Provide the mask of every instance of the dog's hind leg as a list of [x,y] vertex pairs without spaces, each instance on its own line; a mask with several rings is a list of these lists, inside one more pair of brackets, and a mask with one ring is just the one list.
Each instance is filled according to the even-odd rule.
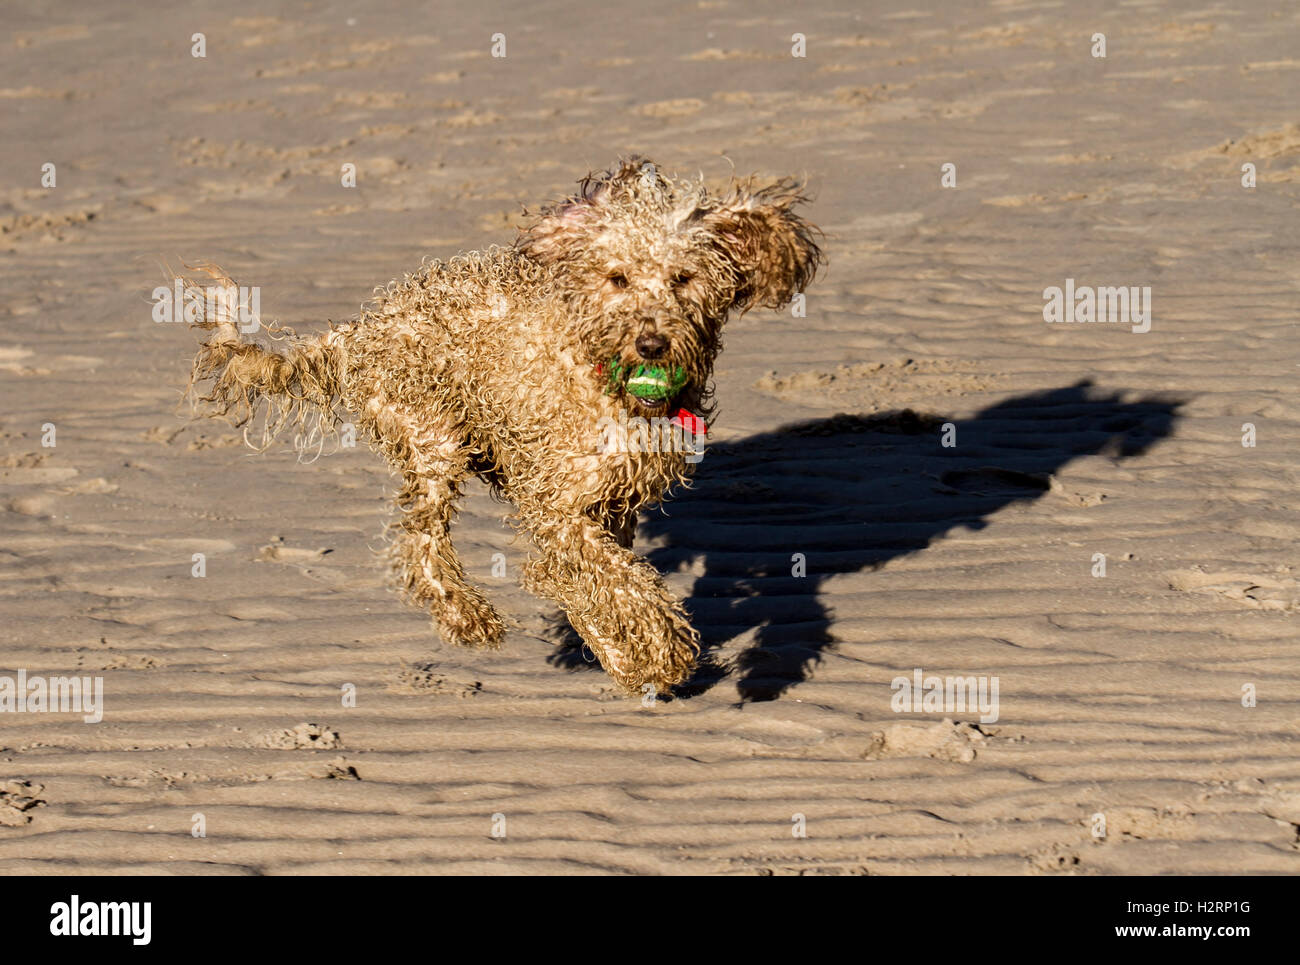
[[458,435],[449,424],[424,412],[417,416],[408,408],[391,404],[373,407],[371,415],[381,449],[403,473],[403,484],[396,500],[399,518],[390,528],[389,558],[396,584],[408,601],[429,610],[442,638],[451,644],[479,647],[498,647],[506,629],[501,617],[481,592],[467,582],[460,559],[452,543],[450,530],[468,461]]
[[682,606],[650,563],[623,546],[615,535],[588,517],[551,517],[532,531],[541,553],[527,562],[524,577],[528,590],[555,601],[564,609],[572,626],[592,650],[606,671],[627,691],[639,694],[648,683],[660,694],[685,681],[694,668],[699,651],[698,637]]

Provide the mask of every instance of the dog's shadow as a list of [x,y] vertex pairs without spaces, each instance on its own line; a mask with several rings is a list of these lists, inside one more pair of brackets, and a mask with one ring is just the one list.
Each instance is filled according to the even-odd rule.
[[[1099,393],[1086,380],[1075,385],[1012,398],[962,421],[905,411],[807,420],[709,448],[693,485],[643,519],[637,537],[657,545],[646,555],[663,573],[685,570],[696,574],[687,605],[702,639],[700,669],[675,695],[689,698],[734,675],[741,701],[773,700],[804,679],[833,639],[834,618],[823,597],[824,582],[833,576],[873,569],[898,556],[921,550],[957,527],[982,528],[992,514],[1012,503],[1040,498],[1051,489],[1051,476],[1077,456],[1102,453],[1116,460],[1138,455],[1171,432],[1182,399],[1152,396],[1125,403],[1118,393]],[[566,667],[593,666],[580,639],[560,620],[558,648],[549,661]],[[726,666],[717,659],[718,648],[747,631],[755,641]]]

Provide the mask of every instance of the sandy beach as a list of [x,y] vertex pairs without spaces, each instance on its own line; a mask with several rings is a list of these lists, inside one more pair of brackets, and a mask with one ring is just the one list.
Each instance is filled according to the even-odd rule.
[[[716,0],[607,9],[585,2],[427,6],[239,1],[127,6],[80,2],[5,11],[0,76],[4,164],[0,206],[0,678],[102,678],[102,721],[68,712],[0,712],[0,872],[7,874],[1300,874],[1300,417],[1295,402],[1300,362],[1300,9],[1288,2],[956,3],[789,4]],[[184,325],[155,322],[151,292],[184,264],[212,261],[261,291],[261,316],[307,332],[353,315],[374,289],[432,259],[511,240],[522,213],[630,152],[689,175],[788,174],[806,178],[828,265],[806,294],[806,316],[757,311],[729,325],[715,377],[720,410],[693,488],[641,520],[637,543],[687,601],[710,664],[676,699],[646,705],[621,695],[517,578],[526,553],[481,485],[465,500],[455,535],[469,572],[513,624],[500,652],[450,648],[386,587],[378,550],[395,479],[365,445],[302,461],[289,442],[258,455],[226,424],[190,420],[183,396],[196,338]],[[1047,322],[1048,289],[1134,292],[1128,319]],[[975,677],[997,709],[908,701],[915,682]]]

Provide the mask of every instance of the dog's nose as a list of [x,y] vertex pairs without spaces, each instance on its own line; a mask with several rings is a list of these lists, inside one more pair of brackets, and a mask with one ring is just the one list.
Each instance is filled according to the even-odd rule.
[[665,353],[669,344],[668,339],[656,333],[647,333],[638,337],[635,344],[636,350],[641,357],[648,360],[656,359]]

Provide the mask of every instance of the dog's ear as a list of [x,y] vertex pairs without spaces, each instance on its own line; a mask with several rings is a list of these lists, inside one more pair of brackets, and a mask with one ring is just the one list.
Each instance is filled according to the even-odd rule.
[[630,194],[643,192],[649,190],[664,190],[666,184],[655,162],[643,155],[635,154],[620,158],[610,169],[598,176],[589,175],[584,184],[591,180],[613,191]]
[[590,173],[579,182],[577,193],[542,209],[539,217],[521,233],[517,245],[538,261],[552,262],[562,260],[569,253],[578,253],[602,220],[608,207],[617,199],[626,199],[646,190],[663,190],[665,184],[654,163],[640,154],[622,158],[604,172]]
[[712,236],[712,242],[729,261],[738,278],[738,285],[732,303],[733,309],[741,313],[755,307],[782,308],[812,280],[823,258],[815,239],[818,229],[793,211],[795,205],[808,201],[797,182],[784,179],[763,187],[756,187],[750,182],[737,183],[727,194],[706,200],[693,216]]
[[536,261],[551,263],[561,261],[580,252],[599,220],[593,200],[573,198],[545,207],[537,218],[520,233],[515,245]]

